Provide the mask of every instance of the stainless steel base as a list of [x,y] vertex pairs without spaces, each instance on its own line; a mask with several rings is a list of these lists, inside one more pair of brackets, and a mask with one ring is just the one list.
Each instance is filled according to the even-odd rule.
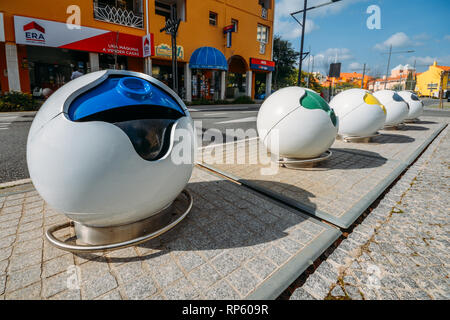
[[320,162],[326,160],[331,157],[332,153],[332,152],[328,150],[319,156],[320,157],[306,159],[290,158],[280,158],[277,162],[281,167],[285,167],[290,169],[294,169],[309,168],[313,167]]
[[373,138],[380,135],[381,134],[377,132],[372,135],[368,136],[345,136],[339,135],[338,134],[337,139],[341,140],[345,142],[360,143],[369,143],[372,139]]
[[[94,227],[86,226],[76,222],[71,222],[49,228],[46,232],[46,237],[49,242],[60,249],[72,252],[79,252],[90,253],[94,252],[115,250],[139,244],[159,236],[168,231],[174,227],[185,218],[192,208],[193,202],[192,196],[187,190],[183,190],[174,202],[160,212],[146,219],[130,224],[120,226],[108,227]],[[62,240],[58,239],[53,235],[56,231],[74,226],[76,239],[70,239]]]
[[169,224],[172,217],[173,209],[173,202],[164,209],[148,218],[129,224],[110,227],[96,227],[84,225],[78,222],[74,222],[75,233],[77,238],[76,243],[82,245],[100,245],[117,243],[140,237],[153,232]]

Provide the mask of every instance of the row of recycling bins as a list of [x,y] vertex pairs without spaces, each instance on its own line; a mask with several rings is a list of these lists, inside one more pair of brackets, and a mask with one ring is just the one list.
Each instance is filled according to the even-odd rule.
[[[188,110],[182,100],[169,88],[157,80],[147,75],[128,71],[106,70],[87,74],[68,83],[51,95],[36,115],[29,132],[27,147],[27,160],[30,176],[37,191],[52,207],[62,212],[78,225],[98,234],[112,235],[107,242],[116,246],[104,247],[107,243],[91,243],[70,247],[47,233],[47,237],[56,246],[71,251],[113,249],[136,243],[133,238],[144,241],[148,230],[144,228],[124,241],[122,237],[115,236],[124,230],[123,226],[138,224],[162,212],[170,213],[170,206],[180,195],[190,179],[194,163],[194,126]],[[288,87],[277,91],[265,100],[258,113],[257,128],[261,140],[271,152],[290,158],[315,158],[330,147],[338,134],[345,136],[371,136],[385,125],[394,126],[407,119],[414,119],[421,115],[423,105],[413,93],[385,90],[373,93],[359,89],[351,89],[338,94],[329,104],[313,91],[299,87]],[[187,161],[175,162],[171,154],[180,150],[181,143],[187,155]],[[186,209],[185,216],[192,206],[192,200]],[[83,234],[75,234],[81,239]]]

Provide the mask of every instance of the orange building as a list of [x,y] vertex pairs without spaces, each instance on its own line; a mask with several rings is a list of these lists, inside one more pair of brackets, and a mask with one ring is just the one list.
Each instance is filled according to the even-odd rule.
[[[351,72],[353,73],[347,73],[341,72],[339,78],[331,77],[327,77],[325,81],[323,83],[322,81],[322,86],[328,87],[331,84],[337,85],[345,83],[352,84],[356,86],[361,87],[361,83],[363,76],[361,73]],[[367,89],[368,84],[372,77],[365,75],[364,76],[364,84],[363,88]]]
[[[233,98],[242,95],[254,97],[255,92],[263,90],[270,93],[273,65],[272,58],[274,0],[253,0],[249,1],[229,0],[62,0],[55,1],[45,0],[37,1],[23,0],[19,1],[0,1],[0,91],[16,91],[33,92],[36,96],[44,88],[56,89],[68,81],[75,68],[84,73],[111,68],[117,68],[145,72],[172,86],[171,49],[171,38],[169,34],[161,31],[169,17],[181,19],[177,40],[178,75],[179,93],[187,101],[196,98],[218,99]],[[265,87],[254,87],[265,82]]]

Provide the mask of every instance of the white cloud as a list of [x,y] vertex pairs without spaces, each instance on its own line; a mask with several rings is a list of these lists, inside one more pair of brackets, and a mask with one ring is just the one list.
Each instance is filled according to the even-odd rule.
[[392,45],[393,48],[396,48],[409,46],[413,45],[413,43],[409,37],[403,32],[398,32],[389,37],[387,40],[382,43],[375,44],[375,48],[379,50],[384,50],[388,48]]
[[425,32],[423,32],[421,33],[413,36],[414,41],[415,40],[427,40],[431,39],[431,36]]
[[[278,20],[278,22],[274,24],[274,34],[281,35],[283,39],[291,40],[294,39],[298,39],[301,35],[302,30],[301,26],[297,23],[296,23],[291,17],[292,21],[288,20]],[[307,34],[314,30],[318,28],[312,20],[306,19],[306,24],[305,34]]]
[[450,41],[450,35],[445,35],[444,38],[444,40],[449,41]]
[[437,61],[438,66],[439,65],[450,65],[450,55],[446,55],[446,56],[433,57],[429,56],[412,56],[407,59],[408,63],[412,65],[413,65],[415,61],[416,65],[416,66],[421,67],[432,65],[434,61]]
[[351,62],[353,63],[350,63],[348,68],[353,71],[359,71],[363,69],[363,65],[361,63],[355,62]]
[[[290,15],[293,12],[298,11],[303,9],[303,2],[296,0],[276,0],[275,9],[274,33],[279,35],[283,38],[289,40],[295,39],[300,37],[302,28]],[[347,0],[345,1],[341,1],[333,4],[309,11],[307,14],[305,34],[307,34],[315,30],[319,29],[319,27],[311,18],[322,16],[326,16],[332,14],[336,14],[349,5],[358,2],[365,0]],[[324,3],[324,0],[308,0],[308,7]],[[300,22],[302,18],[302,13],[295,16]]]

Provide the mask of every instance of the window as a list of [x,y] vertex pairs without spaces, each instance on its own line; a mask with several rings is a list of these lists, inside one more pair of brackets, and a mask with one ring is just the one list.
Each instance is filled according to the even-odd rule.
[[213,26],[217,26],[217,15],[218,17],[217,13],[211,12],[209,12],[209,24]]
[[[155,1],[155,14],[159,15],[164,16],[166,21],[171,18],[171,6],[170,4],[162,3],[164,2]],[[176,5],[174,5],[175,7],[175,11],[176,9]]]
[[234,19],[231,19],[231,23],[234,27],[235,32],[239,31],[238,30],[238,20]]
[[269,29],[267,26],[261,25],[258,24],[257,31],[257,41],[260,42],[260,54],[265,54],[266,46],[267,42],[268,44],[269,34]]
[[259,25],[258,24],[257,31],[257,41],[258,41],[265,44],[268,43],[269,33],[269,29],[267,26]]

